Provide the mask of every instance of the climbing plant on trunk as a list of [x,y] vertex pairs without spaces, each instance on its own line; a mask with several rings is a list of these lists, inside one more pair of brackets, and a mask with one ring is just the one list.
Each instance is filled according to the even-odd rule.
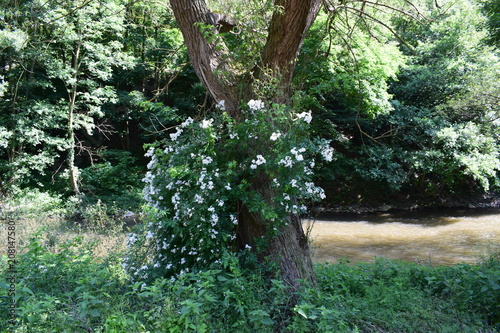
[[306,33],[318,12],[320,4],[319,0],[277,0],[267,13],[269,17],[267,36],[254,44],[254,62],[241,62],[231,49],[236,43],[230,29],[240,29],[235,34],[245,34],[245,25],[229,15],[212,13],[204,0],[181,1],[171,0],[172,9],[184,39],[193,68],[217,105],[217,114],[199,123],[190,119],[180,126],[168,142],[149,152],[153,159],[146,180],[148,201],[157,209],[157,220],[148,226],[146,236],[141,240],[131,234],[130,243],[140,242],[140,249],[150,249],[153,255],[149,265],[137,265],[130,257],[128,263],[134,276],[152,277],[151,266],[161,268],[155,273],[168,275],[186,271],[200,264],[220,261],[224,253],[221,249],[255,252],[259,260],[277,264],[280,279],[296,291],[302,280],[314,283],[316,279],[309,252],[307,237],[304,233],[299,214],[305,210],[302,199],[321,199],[325,194],[311,182],[314,155],[322,153],[331,159],[331,150],[326,141],[309,140],[306,128],[312,116],[305,110],[292,110],[289,105],[291,97],[291,82],[296,59]]
[[[317,0],[276,0],[269,24],[266,42],[261,51],[261,60],[250,71],[241,73],[237,70],[238,66],[228,55],[228,48],[224,43],[224,39],[209,35],[202,29],[205,24],[214,23],[207,20],[207,16],[211,11],[204,0],[193,0],[189,1],[171,0],[170,2],[179,27],[182,32],[192,64],[198,76],[216,102],[220,103],[224,100],[224,106],[229,115],[241,121],[245,116],[240,106],[240,100],[247,101],[255,97],[259,97],[278,104],[287,104],[291,96],[291,81],[297,56],[307,31],[317,15],[321,1]],[[297,281],[301,279],[314,281],[315,279],[308,248],[308,243],[304,234],[300,220],[297,215],[292,213],[289,217],[289,222],[282,227],[279,233],[268,238],[264,249],[261,249],[261,257],[269,256],[278,262],[283,279],[292,286],[297,286]],[[243,201],[238,212],[238,231],[237,236],[240,248],[245,244],[253,245],[255,241],[270,232],[269,227],[272,223],[261,212],[253,210]],[[260,173],[252,179],[248,189],[257,194],[269,204],[273,204],[276,194],[272,188],[272,180],[267,173]],[[275,81],[276,93],[270,96],[254,96],[260,93],[255,90],[254,82]]]

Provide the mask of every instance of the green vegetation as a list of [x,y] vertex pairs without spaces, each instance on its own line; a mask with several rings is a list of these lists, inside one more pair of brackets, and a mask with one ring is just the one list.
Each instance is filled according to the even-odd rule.
[[[209,1],[214,16],[238,23],[228,31],[203,20],[209,8],[205,1],[195,0],[199,6],[180,6],[188,0],[164,2],[112,0],[88,1],[0,0],[0,237],[7,245],[0,249],[0,332],[7,332],[12,299],[16,301],[15,332],[493,332],[500,330],[500,259],[496,255],[475,265],[436,267],[380,259],[373,263],[312,265],[300,220],[318,200],[324,205],[379,204],[441,205],[450,202],[466,205],[470,200],[496,195],[500,189],[500,85],[499,0],[409,1],[403,0],[367,1]],[[14,268],[16,282],[7,283]]]
[[[384,11],[370,5],[362,9],[357,1],[348,1],[329,14],[321,12],[310,29],[299,56],[292,85],[292,110],[313,111],[312,133],[333,142],[335,160],[316,174],[316,180],[326,190],[329,204],[369,203],[384,189],[386,203],[405,196],[426,204],[439,204],[447,200],[470,199],[498,189],[498,90],[500,61],[498,56],[497,1],[463,0],[440,4],[414,0],[415,7],[388,0]],[[5,0],[1,8],[0,46],[0,190],[5,196],[30,187],[66,196],[78,193],[129,209],[128,204],[139,201],[140,182],[146,171],[143,145],[168,138],[176,126],[189,117],[198,120],[214,111],[214,103],[194,73],[170,8],[147,2],[128,3],[118,0],[88,4],[73,2],[49,2],[47,6],[34,2],[11,3]],[[237,32],[215,37],[224,39],[239,74],[258,66],[259,50],[265,43],[266,24],[274,7],[224,2],[215,5],[241,21],[251,16],[259,17],[240,26]],[[269,100],[276,90],[276,78],[262,77],[253,83],[254,99]]]
[[68,206],[58,197],[40,194],[20,201],[3,202],[11,208],[2,215],[1,237],[6,240],[7,220],[16,220],[16,232],[20,240],[16,260],[16,287],[17,317],[14,329],[8,322],[9,286],[7,282],[7,256],[4,248],[0,254],[0,332],[277,332],[500,332],[500,256],[494,254],[475,265],[462,264],[446,267],[379,259],[371,263],[350,264],[347,260],[336,263],[315,265],[318,282],[316,288],[306,284],[294,297],[280,280],[263,278],[275,270],[273,266],[259,264],[253,256],[224,254],[219,262],[202,271],[186,273],[176,279],[160,278],[150,282],[135,282],[123,267],[122,254],[128,234],[121,229],[80,222],[69,222],[66,217]]
[[133,282],[122,266],[121,254],[126,233],[118,232],[103,235],[92,231],[71,229],[64,219],[57,218],[65,206],[56,198],[41,195],[32,203],[31,213],[37,213],[37,222],[30,224],[28,211],[10,210],[10,218],[16,217],[17,231],[39,230],[24,238],[29,240],[20,249],[16,259],[17,281],[16,287],[17,315],[15,330],[8,326],[7,314],[9,285],[4,282],[7,272],[7,256],[2,252],[0,264],[0,332],[286,332],[495,332],[500,330],[500,259],[494,256],[476,265],[459,265],[448,267],[438,267],[380,259],[370,263],[351,264],[346,261],[314,266],[319,280],[317,287],[305,286],[296,294],[297,302],[291,306],[292,295],[281,281],[264,279],[274,268],[262,265],[248,257],[223,256],[221,261],[202,271],[187,273],[176,279],[160,278],[151,283]]

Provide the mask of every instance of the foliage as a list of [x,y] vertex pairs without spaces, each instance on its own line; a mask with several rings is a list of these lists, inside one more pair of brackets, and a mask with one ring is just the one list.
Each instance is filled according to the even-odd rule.
[[140,190],[142,186],[141,180],[144,173],[141,166],[137,166],[136,158],[129,152],[121,150],[115,150],[109,149],[102,152],[99,160],[94,162],[91,166],[81,170],[81,177],[83,185],[82,190],[85,193],[91,198],[101,200],[108,203],[114,202],[119,206],[127,209],[136,210],[141,206],[142,200],[142,194]]
[[[310,31],[310,35],[304,44],[296,71],[295,81],[299,88],[318,99],[320,104],[330,118],[336,113],[344,111],[352,115],[361,114],[370,118],[382,113],[389,113],[392,109],[390,102],[391,96],[388,92],[388,85],[391,80],[396,78],[398,71],[405,63],[406,59],[389,33],[381,31],[352,30],[350,26],[357,23],[357,15],[344,15],[332,20],[326,15],[320,15],[316,20]],[[377,34],[374,39],[373,33]]]
[[[71,2],[56,3],[51,1],[42,6],[26,3],[14,8],[8,7],[2,9],[5,20],[6,31],[11,32],[3,43],[9,42],[2,58],[4,78],[9,84],[1,104],[2,114],[1,122],[8,141],[4,143],[2,153],[6,158],[1,167],[6,189],[10,189],[14,186],[42,186],[47,183],[48,169],[57,173],[55,166],[65,158],[65,153],[74,149],[73,130],[91,136],[96,126],[95,119],[103,116],[102,108],[116,100],[115,90],[108,84],[116,67],[131,68],[132,58],[122,52],[123,45],[117,40],[123,31],[122,4],[109,0],[104,7],[99,3],[86,4]],[[46,177],[40,179],[34,171]]]
[[[16,332],[48,331],[143,332],[182,332],[187,331],[210,332],[277,332],[402,332],[494,332],[500,329],[499,291],[500,286],[499,261],[493,257],[479,264],[435,267],[382,259],[369,263],[351,264],[347,261],[317,265],[318,287],[299,290],[299,302],[292,310],[288,310],[290,295],[281,281],[263,279],[263,272],[274,269],[231,255],[223,255],[219,267],[197,272],[186,273],[173,282],[168,279],[159,279],[146,286],[141,282],[131,282],[120,264],[120,256],[112,255],[102,260],[95,260],[91,246],[82,246],[82,237],[58,245],[59,251],[52,252],[44,246],[39,233],[34,235],[23,253],[18,256],[16,295],[18,314]],[[0,286],[0,308],[5,306],[6,285],[2,282]],[[0,311],[0,325],[2,332],[6,330],[6,311]],[[3,256],[0,262],[2,268],[7,264]],[[0,275],[1,282],[7,270],[2,269]]]
[[487,18],[487,23],[489,34],[487,41],[493,45],[500,46],[500,2],[493,0],[480,0],[479,3],[483,12]]
[[[270,230],[271,236],[276,234],[281,226],[288,221],[289,214],[306,213],[305,202],[324,198],[323,190],[315,186],[312,180],[316,155],[331,161],[333,152],[325,139],[308,139],[308,128],[312,117],[310,112],[290,113],[284,106],[268,105],[261,101],[251,100],[246,107],[246,119],[238,122],[224,114],[220,117],[198,121],[189,118],[181,124],[165,143],[151,147],[147,155],[152,158],[145,179],[146,185],[145,196],[151,207],[151,219],[139,235],[131,234],[129,241],[133,246],[127,261],[128,269],[133,276],[142,279],[174,275],[218,261],[224,253],[234,248],[235,231],[238,223],[238,205],[244,204],[252,211],[260,211],[265,219],[275,223]],[[252,190],[251,186],[253,178],[268,179],[273,190],[273,205],[267,205],[263,194]],[[241,244],[249,248],[260,244]]]
[[[296,67],[293,88],[295,92],[294,108],[313,111],[311,132],[334,142],[337,160],[315,176],[316,180],[327,180],[329,197],[338,203],[336,192],[355,194],[357,188],[390,188],[393,193],[410,192],[435,199],[440,195],[453,196],[494,190],[497,183],[498,93],[499,62],[495,40],[495,1],[460,1],[435,4],[427,1],[373,3],[346,1],[339,5],[327,4],[307,35]],[[80,6],[78,2],[49,2],[43,6],[30,2],[2,6],[0,36],[0,185],[3,195],[26,187],[68,193],[66,161],[70,151],[76,152],[75,163],[79,170],[81,190],[88,198],[94,195],[103,202],[117,202],[118,183],[111,175],[122,167],[119,158],[106,158],[105,149],[128,151],[136,160],[131,168],[148,163],[143,157],[143,144],[167,137],[171,127],[187,117],[200,117],[200,110],[210,108],[210,102],[188,61],[182,38],[169,7],[147,2],[108,1]],[[236,74],[259,68],[260,51],[266,40],[266,26],[275,8],[270,1],[217,1],[210,3],[211,10],[231,16],[239,23],[233,31],[210,37],[224,39]],[[70,141],[68,125],[72,92],[75,96],[75,142]],[[132,173],[127,173],[127,197],[119,206],[136,199],[137,192]],[[445,143],[442,134],[457,136],[473,134],[477,140],[463,140],[453,147]],[[273,86],[259,81],[254,88],[262,93],[273,92]],[[100,182],[97,178],[102,176],[108,180]],[[373,186],[363,186],[368,180]]]
[[42,192],[36,189],[24,189],[15,193],[7,198],[3,198],[1,202],[2,206],[1,216],[6,219],[9,218],[30,218],[34,217],[41,218],[51,216],[63,216],[67,213],[65,205],[65,199],[61,195]]
[[[324,177],[335,181],[339,186],[326,192],[335,198],[332,203],[349,198],[354,201],[366,198],[374,200],[382,188],[386,194],[385,202],[395,200],[402,193],[430,199],[436,204],[436,200],[476,195],[497,188],[500,163],[498,152],[497,78],[499,61],[495,50],[483,43],[487,35],[484,24],[485,20],[475,2],[445,3],[440,9],[430,2],[415,3],[426,18],[418,22],[405,15],[392,15],[389,20],[393,30],[405,42],[400,44],[400,54],[384,63],[385,56],[398,54],[383,46],[380,50],[368,45],[380,61],[369,60],[363,63],[356,41],[361,40],[354,32],[350,34],[353,54],[361,60],[355,63],[353,79],[358,71],[364,77],[378,77],[377,83],[386,97],[383,112],[366,113],[377,101],[363,96],[350,94],[343,87],[325,86],[328,71],[311,61],[305,63],[305,73],[320,73],[319,78],[307,75],[313,85],[306,91],[315,98],[311,103],[318,119],[330,120],[336,127],[325,130],[324,122],[318,123],[318,130],[336,139],[337,160]],[[325,42],[327,35],[323,30],[318,30],[324,34],[313,35],[310,41],[323,46],[319,49],[331,51],[337,43],[327,48]],[[354,96],[351,103],[343,96]],[[303,59],[313,59],[306,52]],[[415,11],[416,7],[409,7],[409,12]],[[343,199],[335,197],[337,191]],[[397,64],[400,58],[399,67],[390,67]],[[368,29],[373,33],[379,30]]]
[[[105,262],[96,262],[91,247],[82,247],[82,237],[78,237],[59,246],[59,251],[55,253],[50,252],[41,242],[41,233],[34,235],[27,247],[27,251],[18,257],[16,267],[18,280],[16,286],[17,319],[16,332],[49,331],[57,331],[61,332],[93,330],[102,325],[101,320],[111,313],[109,323],[113,317],[122,316],[129,319],[129,314],[120,314],[120,310],[127,302],[124,298],[119,299],[121,293],[125,291],[125,277],[117,261],[111,257]],[[138,322],[128,320],[129,328],[141,329],[142,325]],[[1,327],[4,332],[6,321],[2,317]]]

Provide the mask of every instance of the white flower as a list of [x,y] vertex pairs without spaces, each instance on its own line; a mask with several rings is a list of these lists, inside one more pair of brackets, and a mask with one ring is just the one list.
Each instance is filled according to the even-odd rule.
[[179,192],[175,193],[171,198],[171,200],[174,205],[177,205],[180,201],[180,199]]
[[202,156],[202,164],[210,164],[213,160],[210,156]]
[[334,149],[329,146],[326,145],[322,147],[321,152],[322,155],[325,160],[326,161],[331,162],[333,159],[333,155]]
[[127,243],[131,245],[132,244],[133,244],[137,241],[137,237],[135,236],[138,236],[134,233],[130,233],[128,237]]
[[180,126],[181,127],[186,127],[193,123],[195,121],[190,117],[186,119]]
[[150,157],[153,156],[154,152],[154,148],[152,147],[150,147],[147,152],[146,152],[144,156],[146,157]]
[[312,116],[311,111],[307,111],[309,112],[304,112],[297,115],[298,119],[303,119],[306,123],[310,123],[312,119]]
[[245,249],[251,249],[251,246],[247,244],[245,244]]
[[258,111],[264,109],[265,106],[263,101],[259,100],[253,100],[253,99],[249,101],[248,104],[249,109],[253,111]]
[[209,181],[206,183],[201,183],[200,188],[200,189],[205,190],[205,189],[212,190],[214,188],[214,184],[213,181]]
[[171,132],[170,137],[172,141],[176,141],[181,134],[182,134],[183,130],[180,128],[178,128],[176,133],[172,133]]
[[218,234],[218,231],[214,229],[210,230],[212,234],[210,235],[212,239],[215,239],[217,234]]
[[223,111],[227,110],[225,108],[225,100],[221,100],[216,104],[216,108],[222,111]]
[[292,158],[289,156],[284,157],[286,158],[281,159],[278,163],[278,164],[283,165],[286,167],[291,168],[293,164]]
[[213,121],[213,119],[205,119],[201,122],[200,127],[204,129],[208,128],[212,125]]
[[151,238],[155,235],[150,231],[149,230],[146,236],[146,240],[147,239]]
[[304,159],[303,155],[301,153],[305,152],[306,150],[305,148],[301,148],[297,150],[296,148],[292,148],[291,151],[292,155],[293,153],[297,161],[303,161]]
[[196,203],[200,203],[200,204],[204,202],[204,201],[203,197],[197,194],[196,194],[194,198],[194,199]]
[[273,132],[270,138],[271,141],[276,141],[281,135],[281,133],[277,132]]
[[155,167],[157,163],[157,159],[155,155],[153,155],[151,160],[147,165],[147,167],[149,170],[154,168]]
[[252,169],[256,169],[258,165],[260,165],[266,163],[266,159],[261,155],[257,155],[256,159],[253,159],[250,168]]

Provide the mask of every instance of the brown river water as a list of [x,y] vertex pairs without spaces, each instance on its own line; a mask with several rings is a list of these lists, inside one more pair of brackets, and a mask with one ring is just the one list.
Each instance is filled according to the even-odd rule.
[[500,209],[460,210],[451,210],[447,209],[427,211],[352,215],[346,214],[334,214],[327,216],[323,216],[314,221],[306,221],[304,227],[313,224],[310,236],[312,240],[312,257],[315,262],[336,262],[340,259],[346,259],[352,262],[364,261],[369,262],[378,257],[382,257],[417,262],[429,263],[433,265],[450,265],[462,262],[474,263],[493,253],[500,253]]

